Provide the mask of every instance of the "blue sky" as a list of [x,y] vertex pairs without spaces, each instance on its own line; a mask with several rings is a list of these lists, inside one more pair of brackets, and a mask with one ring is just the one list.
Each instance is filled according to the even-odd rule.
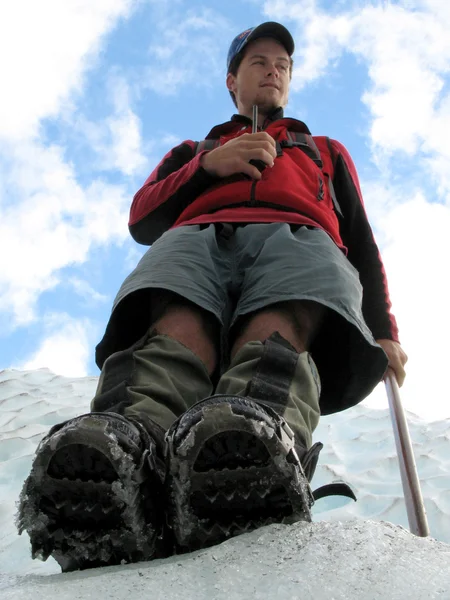
[[[235,110],[225,86],[227,48],[234,36],[249,27],[273,19],[288,27],[296,40],[295,66],[287,115],[306,121],[313,133],[339,139],[349,150],[357,166],[369,216],[384,259],[403,345],[410,358],[403,396],[406,407],[428,418],[448,417],[450,395],[447,379],[450,329],[448,259],[450,255],[450,93],[450,6],[447,0],[361,1],[320,2],[313,0],[220,1],[182,0],[64,0],[17,0],[0,7],[0,60],[3,82],[0,100],[0,368],[34,369],[44,367],[68,376],[98,375],[93,351],[104,330],[115,294],[146,248],[133,242],[127,230],[128,212],[133,196],[165,153],[182,139],[202,139],[215,124],[227,120]],[[382,385],[369,400],[374,405],[386,404]]]

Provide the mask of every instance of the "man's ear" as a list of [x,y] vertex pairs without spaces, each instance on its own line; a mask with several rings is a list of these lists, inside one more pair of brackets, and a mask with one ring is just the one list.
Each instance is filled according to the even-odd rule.
[[228,73],[226,80],[226,84],[229,91],[234,93],[236,90],[236,77],[230,73]]

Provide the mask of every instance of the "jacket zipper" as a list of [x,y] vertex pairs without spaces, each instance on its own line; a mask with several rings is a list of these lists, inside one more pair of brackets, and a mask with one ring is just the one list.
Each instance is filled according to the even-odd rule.
[[[256,186],[257,180],[253,180],[251,188],[250,201],[250,206],[255,208],[256,204]],[[258,131],[262,131],[264,127],[264,122],[261,128],[258,125],[257,130]]]
[[252,183],[251,189],[250,204],[252,207],[256,206],[256,197],[255,190],[257,182],[257,180],[254,180]]

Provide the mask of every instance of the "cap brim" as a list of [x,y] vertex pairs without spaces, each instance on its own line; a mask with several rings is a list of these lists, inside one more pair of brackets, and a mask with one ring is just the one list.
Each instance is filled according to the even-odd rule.
[[293,38],[289,31],[281,24],[274,22],[266,22],[256,27],[247,38],[245,45],[257,39],[264,37],[272,37],[279,41],[284,46],[290,57],[294,53],[295,47]]

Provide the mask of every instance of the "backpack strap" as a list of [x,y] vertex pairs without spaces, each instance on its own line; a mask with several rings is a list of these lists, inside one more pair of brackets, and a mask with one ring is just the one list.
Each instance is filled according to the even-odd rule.
[[[328,176],[328,180],[330,193],[335,210],[340,217],[344,220],[344,216],[341,208],[336,196],[331,176]],[[326,136],[326,141],[331,160],[334,169],[336,164],[335,155],[331,142],[330,138]]]
[[196,147],[195,152],[195,156],[201,152],[204,151],[210,151],[220,146],[220,139],[204,139],[206,140],[198,141]]
[[329,191],[330,191],[330,195],[333,203],[334,209],[341,219],[345,219],[341,208],[336,196],[332,179],[329,175],[327,175]]
[[323,168],[323,164],[320,153],[312,136],[304,133],[291,131],[287,130],[287,135],[288,139],[277,143],[279,144],[281,149],[286,148],[298,147],[310,157],[321,170]]

